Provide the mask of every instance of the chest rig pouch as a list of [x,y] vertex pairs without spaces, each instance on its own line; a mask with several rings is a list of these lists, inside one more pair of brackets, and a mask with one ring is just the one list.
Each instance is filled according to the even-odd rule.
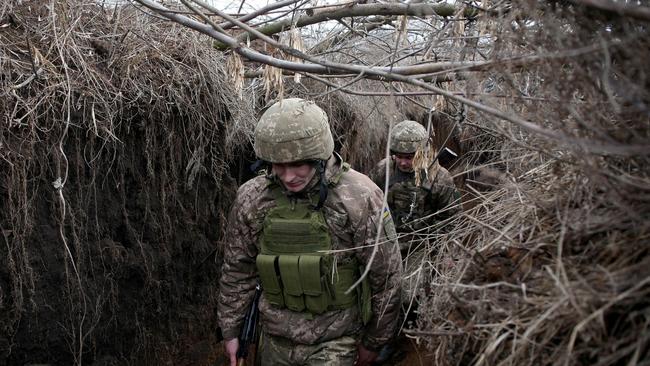
[[415,229],[410,227],[408,223],[411,221],[425,216],[426,210],[426,201],[430,194],[430,186],[426,185],[416,186],[414,179],[411,175],[406,175],[402,173],[402,175],[389,183],[389,188],[387,198],[388,207],[391,207],[391,211],[398,229]]
[[271,191],[277,205],[269,211],[265,218],[260,240],[261,250],[256,259],[256,263],[266,299],[274,306],[298,312],[306,312],[312,314],[320,314],[329,310],[344,309],[360,304],[358,292],[344,293],[359,277],[359,267],[356,261],[334,267],[334,257],[322,251],[332,250],[332,241],[322,211],[313,209],[313,203],[306,199],[291,200],[276,186],[272,186]]

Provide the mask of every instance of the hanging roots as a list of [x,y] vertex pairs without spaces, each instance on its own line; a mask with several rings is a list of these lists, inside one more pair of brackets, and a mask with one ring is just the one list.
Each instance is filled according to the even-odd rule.
[[236,53],[232,53],[226,60],[226,72],[235,90],[238,94],[240,99],[242,98],[242,93],[244,81],[244,66],[240,56]]
[[[283,36],[281,42],[291,48],[301,52],[304,52],[305,49],[303,40],[299,30],[294,27],[288,32],[287,36]],[[293,55],[287,54],[286,59],[291,62],[302,63],[303,61],[302,59]],[[294,82],[300,83],[302,75],[298,73],[294,73]]]
[[264,67],[263,77],[265,92],[265,100],[269,100],[272,90],[277,91],[278,95],[278,99],[281,100],[284,92],[284,85],[282,77],[282,70],[272,66],[268,65]]
[[421,174],[425,174],[425,180],[435,176],[440,168],[440,166],[436,158],[437,150],[433,143],[428,142],[422,146],[417,150],[413,159],[413,166],[415,174],[416,185],[420,186],[423,178]]

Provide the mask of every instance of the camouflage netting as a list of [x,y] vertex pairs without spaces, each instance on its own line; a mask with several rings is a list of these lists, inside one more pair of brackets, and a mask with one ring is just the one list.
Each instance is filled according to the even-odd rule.
[[241,100],[226,81],[223,55],[213,50],[206,39],[167,22],[163,23],[131,7],[100,7],[96,1],[4,1],[0,8],[0,242],[0,364],[88,364],[95,365],[154,364],[208,364],[216,343],[216,317],[214,305],[218,268],[213,256],[225,213],[237,187],[230,171],[237,172],[235,156],[249,147],[255,118],[250,100]]

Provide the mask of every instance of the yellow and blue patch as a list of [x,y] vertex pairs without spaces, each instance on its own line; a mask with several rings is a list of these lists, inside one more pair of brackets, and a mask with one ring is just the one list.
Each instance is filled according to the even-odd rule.
[[393,221],[392,216],[388,207],[384,207],[384,209],[382,215],[382,219],[383,223],[382,224],[384,231],[385,234],[388,239],[392,241],[397,239],[397,235],[395,226]]

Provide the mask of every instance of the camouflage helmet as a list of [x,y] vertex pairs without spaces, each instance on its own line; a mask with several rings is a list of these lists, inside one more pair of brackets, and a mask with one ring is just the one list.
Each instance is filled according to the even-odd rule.
[[404,120],[396,125],[393,129],[390,141],[390,151],[398,153],[415,153],[419,146],[426,142],[428,136],[425,128],[418,122],[410,120]]
[[333,152],[334,144],[326,113],[313,102],[297,98],[289,98],[274,104],[263,113],[255,129],[255,137],[254,150],[258,158],[274,163],[286,163],[307,160],[327,160]]

